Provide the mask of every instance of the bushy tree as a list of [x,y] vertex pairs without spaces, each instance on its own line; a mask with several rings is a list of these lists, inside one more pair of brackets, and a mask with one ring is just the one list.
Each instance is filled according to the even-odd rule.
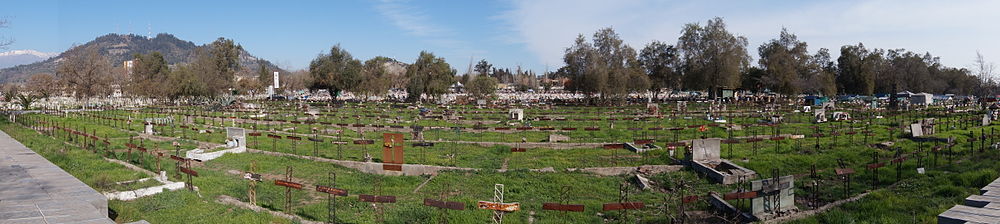
[[164,80],[166,80],[170,73],[168,65],[161,52],[154,52],[147,54],[134,54],[134,66],[130,75],[131,82],[128,84],[131,93],[140,96],[153,98],[160,97],[166,97],[168,91],[171,91],[169,85],[164,85]]
[[498,82],[495,78],[485,75],[481,74],[473,77],[465,86],[467,90],[471,95],[477,99],[484,99],[490,96],[495,93]]
[[426,95],[432,97],[436,97],[447,92],[449,87],[455,82],[455,77],[456,71],[451,68],[444,58],[434,56],[431,52],[422,51],[416,61],[407,68],[406,76],[410,81],[407,87],[408,101],[413,102],[420,100],[422,95]]
[[332,47],[328,54],[321,54],[310,63],[309,74],[313,81],[310,89],[327,89],[332,96],[336,96],[340,95],[341,91],[350,90],[359,84],[361,80],[361,75],[362,65],[360,61],[352,57],[350,53],[342,49],[339,44]]
[[667,88],[675,90],[681,88],[681,73],[677,70],[680,66],[680,62],[678,52],[674,46],[658,41],[653,41],[645,46],[641,51],[639,55],[639,61],[650,81],[650,89],[658,96],[663,88]]
[[588,43],[582,35],[578,36],[573,45],[567,49],[564,58],[565,65],[559,71],[569,78],[572,85],[568,86],[568,90],[582,92],[592,97],[597,96],[605,103],[611,102],[620,103],[628,93],[643,91],[647,90],[650,86],[648,78],[643,72],[642,67],[637,57],[635,50],[623,42],[615,31],[609,27],[596,32],[593,37],[593,44]]
[[741,80],[740,76],[749,66],[750,57],[746,51],[747,41],[745,37],[733,34],[728,31],[724,22],[721,18],[717,17],[708,21],[705,26],[695,23],[690,23],[685,25],[676,45],[680,52],[683,61],[684,83],[686,88],[707,90],[714,95],[716,88],[737,88]]

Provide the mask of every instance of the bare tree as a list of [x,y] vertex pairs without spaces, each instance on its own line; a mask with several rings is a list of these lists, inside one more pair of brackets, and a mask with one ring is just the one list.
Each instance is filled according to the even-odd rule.
[[74,53],[69,55],[58,67],[56,76],[61,81],[67,85],[67,90],[73,92],[75,97],[79,99],[84,99],[101,95],[107,95],[111,93],[110,82],[112,81],[110,76],[111,66],[109,61],[105,56],[101,55],[96,47],[89,47],[82,49],[73,49]]
[[986,60],[984,56],[979,52],[977,51],[976,58],[974,62],[974,75],[979,79],[981,83],[986,83],[994,81],[993,77],[995,68],[995,64]]
[[38,73],[30,76],[24,86],[26,89],[32,91],[37,98],[43,99],[47,98],[51,96],[58,95],[60,90],[60,85],[58,81],[53,75],[46,73]]

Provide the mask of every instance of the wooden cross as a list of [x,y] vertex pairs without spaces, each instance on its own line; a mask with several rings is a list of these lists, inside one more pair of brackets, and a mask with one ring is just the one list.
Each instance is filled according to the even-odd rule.
[[316,185],[316,191],[326,193],[328,194],[328,223],[337,223],[336,212],[336,196],[348,196],[348,190],[336,188],[336,175],[334,172],[330,172],[330,186]]
[[286,166],[286,180],[275,180],[274,184],[280,186],[286,187],[285,200],[285,212],[292,214],[292,204],[291,200],[292,194],[291,189],[297,189],[301,190],[304,186],[300,183],[292,182],[292,173],[293,169],[292,166]]

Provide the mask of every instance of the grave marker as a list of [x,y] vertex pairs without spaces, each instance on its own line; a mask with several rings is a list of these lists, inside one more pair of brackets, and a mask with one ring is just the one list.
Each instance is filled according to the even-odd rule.
[[493,210],[492,220],[496,224],[501,224],[503,219],[503,215],[508,212],[514,212],[520,210],[519,202],[508,203],[504,202],[504,196],[505,190],[503,184],[495,184],[494,189],[494,194],[493,201],[478,201],[478,208],[483,209],[489,210]]

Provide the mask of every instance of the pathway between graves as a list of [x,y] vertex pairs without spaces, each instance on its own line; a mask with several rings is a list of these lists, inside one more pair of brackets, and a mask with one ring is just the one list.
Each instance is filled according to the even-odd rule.
[[[383,163],[339,160],[278,152],[267,151],[250,148],[247,148],[247,152],[276,156],[285,156],[322,162],[331,163],[354,169],[365,173],[385,175],[405,175],[409,176],[424,175],[433,175],[445,170],[474,171],[484,170],[477,168],[427,165],[421,164],[402,164],[403,168],[403,172],[395,171],[386,171],[382,168]],[[569,172],[578,171],[591,173],[599,175],[611,176],[629,173],[634,171],[646,174],[652,174],[666,172],[673,172],[682,169],[683,165],[644,165],[633,167],[598,167],[576,168],[566,168],[565,170]],[[158,136],[152,136],[140,133],[140,137],[155,141],[172,141],[178,139],[174,137]],[[530,172],[556,172],[557,170],[550,167],[526,170]],[[199,143],[199,145],[206,145],[212,148],[225,146],[218,143],[213,143],[191,140]],[[504,172],[508,170],[496,169],[497,172]]]

